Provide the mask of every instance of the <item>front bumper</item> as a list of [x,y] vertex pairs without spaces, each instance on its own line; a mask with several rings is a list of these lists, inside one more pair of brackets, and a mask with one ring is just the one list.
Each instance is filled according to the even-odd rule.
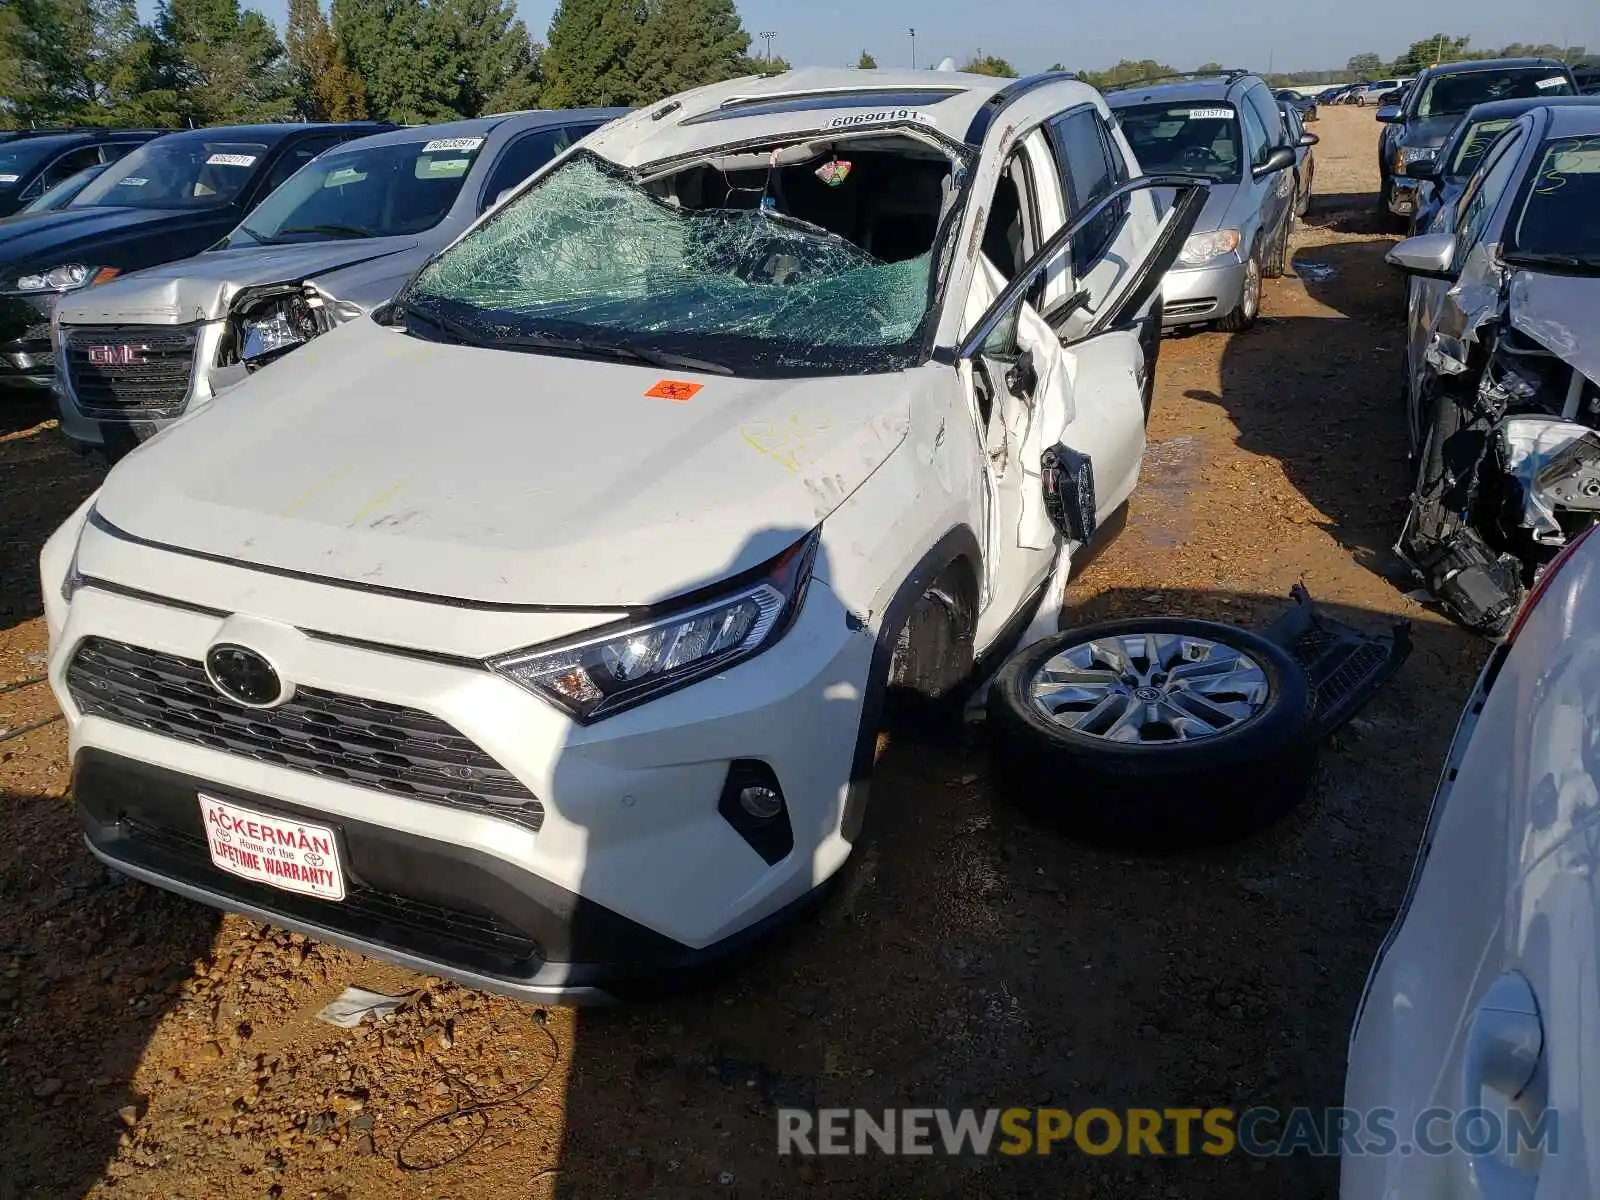
[[1195,268],[1175,268],[1168,271],[1163,281],[1163,328],[1175,328],[1219,319],[1238,306],[1244,285],[1244,264],[1230,257],[1226,260]]
[[1388,199],[1389,211],[1396,216],[1410,218],[1415,216],[1419,207],[1419,192],[1422,181],[1395,174],[1391,178]]
[[54,354],[50,336],[50,324],[55,297],[38,297],[0,296],[0,388],[51,389],[55,379]]
[[[446,722],[518,779],[544,808],[538,829],[483,811],[366,786],[240,752],[225,740],[182,737],[181,722],[130,723],[82,708],[66,675],[83,638],[95,636],[198,662],[226,619],[214,608],[165,602],[117,585],[87,583],[66,606],[47,577],[52,685],[66,715],[78,798],[92,851],[117,869],[164,888],[417,969],[530,1000],[588,1002],[647,990],[736,958],[751,943],[808,906],[851,852],[842,824],[873,641],[850,627],[829,588],[815,580],[795,624],[778,644],[724,673],[583,728],[548,704],[470,661],[376,646],[357,632],[306,636],[283,667],[301,687],[405,707]],[[313,899],[238,878],[213,867],[199,833],[198,791],[332,827],[340,839],[349,892],[343,903]],[[773,862],[725,814],[725,790],[735,763],[765,763],[780,783],[793,843]],[[238,587],[280,590],[292,612],[307,589],[339,590],[232,569]],[[415,601],[363,595],[378,629]],[[468,615],[442,607],[430,621],[461,624]],[[82,570],[92,577],[100,567],[86,549]],[[139,553],[179,562],[182,557],[142,548]]]

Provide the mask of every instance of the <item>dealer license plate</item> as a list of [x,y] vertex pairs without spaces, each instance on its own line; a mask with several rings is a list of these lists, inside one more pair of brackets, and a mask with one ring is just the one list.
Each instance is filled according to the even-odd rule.
[[261,813],[202,794],[198,795],[212,863],[219,868],[246,879],[317,898],[338,901],[345,899],[345,887],[334,833],[330,828]]

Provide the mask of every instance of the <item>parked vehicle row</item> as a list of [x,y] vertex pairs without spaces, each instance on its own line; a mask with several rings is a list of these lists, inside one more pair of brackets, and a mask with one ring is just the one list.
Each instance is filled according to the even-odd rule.
[[1376,118],[1386,126],[1379,139],[1380,210],[1390,217],[1410,221],[1418,207],[1416,167],[1436,160],[1442,147],[1468,111],[1478,104],[1509,100],[1548,98],[1577,94],[1577,87],[1568,66],[1556,59],[1503,59],[1451,63],[1423,70],[1403,101],[1378,108]]
[[1468,113],[1448,167],[1476,159],[1462,183],[1438,174],[1439,197],[1426,230],[1394,247],[1389,259],[1409,274],[1406,398],[1419,477],[1397,550],[1456,620],[1487,633],[1502,632],[1552,556],[1595,522],[1600,503],[1600,281],[1600,105],[1571,98],[1515,111],[1486,107]]
[[262,197],[241,197],[238,207],[249,214],[204,252],[64,298],[57,304],[54,345],[63,433],[80,449],[106,449],[114,458],[233,383],[333,327],[388,302],[423,261],[456,238],[498,199],[566,148],[626,109],[523,113],[420,128],[405,128],[337,143]]
[[[196,255],[231,232],[245,214],[321,151],[386,126],[359,122],[338,125],[277,124],[188,131],[156,137],[150,133],[89,183],[63,208],[0,225],[0,388],[22,386],[53,388],[56,376],[50,324],[63,297],[139,269]],[[0,144],[0,153],[21,154],[49,138],[39,137]],[[92,143],[96,154],[111,143]]]

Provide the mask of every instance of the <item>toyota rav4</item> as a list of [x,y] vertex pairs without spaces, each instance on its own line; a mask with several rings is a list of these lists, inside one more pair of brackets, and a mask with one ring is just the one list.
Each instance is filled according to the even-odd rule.
[[530,999],[596,1000],[727,958],[810,903],[846,860],[862,827],[881,709],[899,691],[946,698],[1025,627],[1063,565],[1126,501],[1138,478],[1163,277],[1205,199],[1206,179],[1143,176],[1098,93],[1065,74],[1009,82],[953,73],[811,71],[700,88],[619,121],[570,148],[424,265],[390,305],[332,331],[164,431],[125,459],[42,551],[54,687],[68,718],[77,799],[95,855],[146,882],[388,959]]

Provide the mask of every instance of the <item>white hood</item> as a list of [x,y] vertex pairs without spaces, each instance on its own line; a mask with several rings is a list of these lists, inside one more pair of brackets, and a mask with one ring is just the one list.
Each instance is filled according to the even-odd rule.
[[[147,444],[111,471],[96,507],[105,520],[138,538],[233,560],[359,584],[492,604],[615,607],[653,602],[723,579],[774,556],[814,526],[879,467],[906,435],[914,374],[791,380],[732,379],[588,360],[430,343],[361,319],[320,338]],[[665,377],[702,385],[684,402],[644,394]]]

